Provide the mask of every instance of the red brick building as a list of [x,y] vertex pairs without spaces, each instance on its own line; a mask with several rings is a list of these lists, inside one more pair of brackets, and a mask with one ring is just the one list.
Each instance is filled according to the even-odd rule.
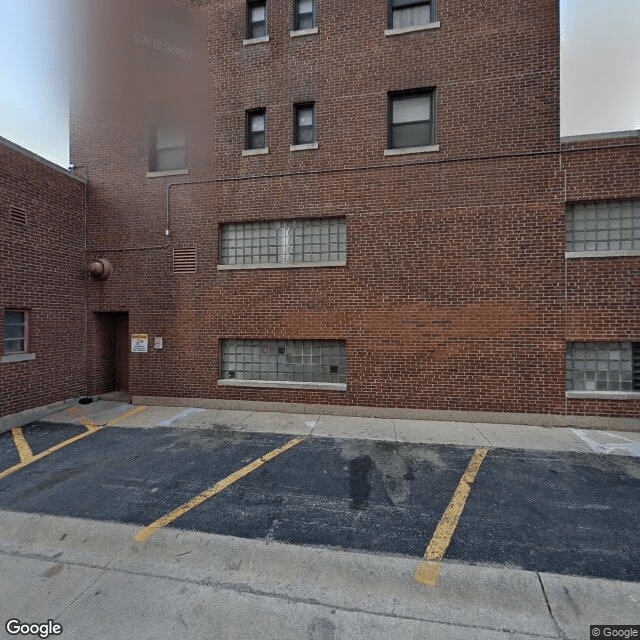
[[0,137],[0,310],[3,320],[3,339],[0,354],[0,416],[78,396],[86,392],[86,289],[89,277],[85,269],[84,220],[84,181],[55,165]]
[[[89,394],[127,386],[135,401],[231,406],[243,402],[323,406],[326,411],[397,415],[406,414],[547,424],[588,424],[584,416],[638,418],[640,411],[640,141],[636,133],[561,141],[559,134],[559,38],[557,0],[449,0],[427,1],[228,0],[191,2],[206,26],[208,63],[207,127],[195,131],[178,121],[142,126],[88,122],[77,116],[72,121],[71,160],[87,178],[88,259],[105,256],[114,266],[109,280],[88,282]],[[136,43],[144,47],[163,38],[142,34]],[[139,352],[131,352],[130,335],[139,337]]]

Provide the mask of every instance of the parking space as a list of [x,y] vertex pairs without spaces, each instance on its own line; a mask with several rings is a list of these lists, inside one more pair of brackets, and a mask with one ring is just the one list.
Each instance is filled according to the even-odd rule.
[[640,547],[637,540],[640,527],[640,459],[631,457],[570,453],[543,453],[502,450],[494,450],[479,474],[470,495],[464,517],[460,522],[447,557],[473,563],[490,561],[531,570],[634,581],[640,580]]
[[[34,454],[55,451],[0,480],[0,509],[125,523],[139,526],[137,538],[143,545],[159,526],[322,547],[363,550],[415,558],[417,567],[427,548],[440,549],[440,557],[476,564],[488,563],[541,571],[629,580],[640,580],[640,552],[635,541],[640,527],[640,462],[637,458],[577,453],[548,453],[474,447],[485,442],[472,437],[472,446],[414,443],[317,436],[315,429],[323,419],[293,415],[278,434],[248,430],[259,422],[259,414],[236,415],[236,429],[205,424],[206,411],[162,410],[153,419],[169,426],[132,426],[131,422],[147,422],[153,410],[138,407],[114,414],[111,409],[91,415],[68,413],[69,423],[37,423],[21,429],[24,441]],[[0,435],[0,474],[21,462],[14,432]],[[198,422],[197,428],[174,428],[175,417]],[[340,417],[325,420],[323,428],[338,432]],[[290,437],[304,427],[308,431],[299,439]],[[465,475],[477,458],[472,479]]]

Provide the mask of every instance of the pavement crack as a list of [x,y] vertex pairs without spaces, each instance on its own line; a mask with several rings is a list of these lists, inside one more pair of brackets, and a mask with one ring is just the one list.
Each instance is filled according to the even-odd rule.
[[552,610],[546,591],[544,584],[541,578],[540,572],[536,571],[536,575],[537,575],[544,599],[550,616],[559,634],[559,637],[563,640],[569,640],[568,637],[559,624]]
[[484,445],[493,448],[495,447],[494,443],[489,440],[489,439],[481,430],[477,425],[473,424],[473,428],[483,437],[487,444],[488,445]]
[[[110,570],[108,567],[113,558],[111,558],[100,572],[98,576],[94,579],[90,581],[88,585],[83,589],[79,595],[75,598],[58,613],[53,619],[59,619],[63,614],[77,603],[88,591],[92,589],[97,582]],[[70,565],[75,563],[64,563]]]
[[313,434],[318,425],[319,421],[322,416],[319,415],[317,419],[314,421],[314,425],[313,426],[307,435],[307,437],[311,437]]

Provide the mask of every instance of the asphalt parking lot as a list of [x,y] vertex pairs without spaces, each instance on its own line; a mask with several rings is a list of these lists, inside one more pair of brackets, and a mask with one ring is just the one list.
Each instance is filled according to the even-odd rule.
[[[83,425],[71,416],[68,423],[37,422],[0,435],[0,509],[137,525],[141,530],[186,504],[169,525],[180,529],[300,545],[391,554],[420,560],[425,552],[477,448],[470,446],[307,436],[292,444],[291,435],[240,431],[213,424],[193,430],[171,426],[148,428],[99,427],[85,420]],[[606,456],[582,452],[549,452],[489,447],[446,544],[445,559],[467,563],[507,566],[533,571],[640,582],[640,545],[636,544],[640,523],[640,459],[628,456]],[[187,503],[231,476],[232,480],[209,498],[190,508]],[[286,445],[290,447],[234,480],[239,470]]]

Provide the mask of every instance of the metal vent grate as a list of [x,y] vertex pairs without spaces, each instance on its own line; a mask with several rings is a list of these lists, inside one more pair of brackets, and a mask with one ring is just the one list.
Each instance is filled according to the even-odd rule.
[[633,391],[640,391],[640,342],[636,342],[638,343],[633,343]]
[[173,269],[174,273],[196,273],[196,249],[193,247],[189,248],[175,249],[173,254],[174,258],[174,267]]
[[27,215],[26,210],[11,205],[10,210],[10,218],[11,222],[21,225],[26,226],[27,219]]

